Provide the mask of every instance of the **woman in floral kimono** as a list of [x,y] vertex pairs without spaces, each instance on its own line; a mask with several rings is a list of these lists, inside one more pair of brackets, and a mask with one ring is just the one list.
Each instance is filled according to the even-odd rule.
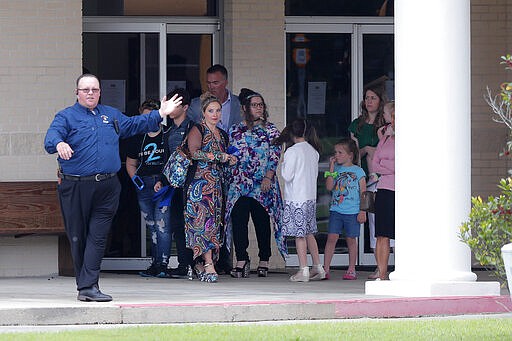
[[280,157],[281,147],[272,145],[272,141],[279,136],[279,131],[276,126],[268,121],[268,112],[263,98],[260,94],[248,89],[242,89],[239,96],[244,120],[240,123],[231,127],[229,135],[231,146],[236,148],[238,155],[238,162],[232,171],[232,178],[229,184],[228,198],[226,212],[226,222],[231,222],[235,250],[237,261],[236,266],[231,272],[231,276],[237,278],[248,277],[250,272],[250,262],[247,250],[249,245],[248,234],[248,222],[251,215],[255,228],[259,251],[259,263],[257,269],[258,276],[266,278],[268,271],[268,264],[271,253],[271,219],[274,224],[274,235],[279,250],[283,257],[287,255],[285,240],[281,233],[280,225],[282,208],[281,194],[276,174],[276,170]]

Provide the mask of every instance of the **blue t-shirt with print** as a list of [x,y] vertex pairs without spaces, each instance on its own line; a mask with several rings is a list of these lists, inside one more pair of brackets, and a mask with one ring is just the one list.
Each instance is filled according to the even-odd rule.
[[354,165],[347,167],[340,165],[335,165],[334,170],[338,174],[334,180],[334,186],[332,191],[332,195],[330,207],[330,211],[334,211],[343,214],[357,214],[360,210],[360,191],[359,182],[361,178],[365,177],[365,172],[361,167]]

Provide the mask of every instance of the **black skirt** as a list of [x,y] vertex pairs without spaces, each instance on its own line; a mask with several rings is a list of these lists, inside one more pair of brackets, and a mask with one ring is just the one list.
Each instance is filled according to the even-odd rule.
[[391,239],[395,239],[395,192],[390,190],[382,189],[378,189],[375,200],[375,237],[386,237]]

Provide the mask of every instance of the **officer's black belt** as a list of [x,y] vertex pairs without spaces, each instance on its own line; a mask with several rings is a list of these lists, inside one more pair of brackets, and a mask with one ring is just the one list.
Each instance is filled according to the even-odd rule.
[[97,182],[105,180],[113,177],[117,175],[117,173],[108,173],[106,174],[99,174],[88,176],[69,175],[67,174],[59,174],[59,178],[66,180],[73,181],[97,181]]

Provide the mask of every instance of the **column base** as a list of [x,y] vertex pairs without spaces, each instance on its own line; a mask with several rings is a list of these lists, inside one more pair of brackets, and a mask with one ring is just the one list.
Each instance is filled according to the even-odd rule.
[[500,296],[500,286],[499,282],[451,281],[443,281],[432,282],[426,281],[383,280],[385,281],[367,281],[365,284],[365,295],[372,295],[394,296],[411,297],[423,297],[446,296]]

